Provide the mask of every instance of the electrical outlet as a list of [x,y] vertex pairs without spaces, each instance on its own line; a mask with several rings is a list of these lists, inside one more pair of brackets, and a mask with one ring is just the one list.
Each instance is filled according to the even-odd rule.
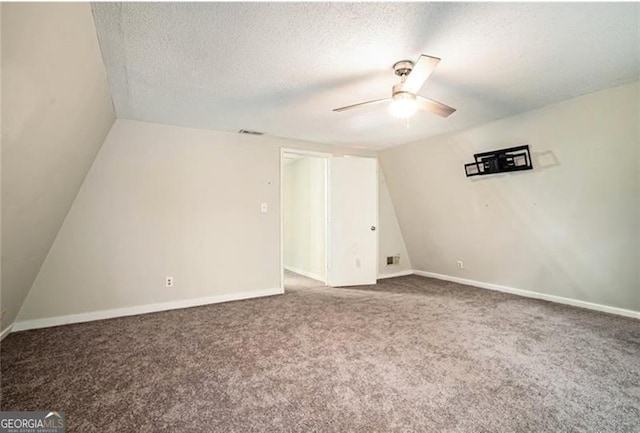
[[173,277],[172,276],[169,276],[165,277],[165,287],[169,288],[173,287],[174,281]]
[[458,260],[457,263],[457,267],[460,269],[464,269],[464,266],[463,261]]

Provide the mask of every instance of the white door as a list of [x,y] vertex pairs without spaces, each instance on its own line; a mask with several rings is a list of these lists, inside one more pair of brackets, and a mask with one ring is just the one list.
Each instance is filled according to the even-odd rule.
[[378,202],[377,160],[373,158],[349,157],[333,157],[330,162],[329,179],[329,251],[328,284],[334,287],[375,284],[377,276],[378,234],[377,228]]

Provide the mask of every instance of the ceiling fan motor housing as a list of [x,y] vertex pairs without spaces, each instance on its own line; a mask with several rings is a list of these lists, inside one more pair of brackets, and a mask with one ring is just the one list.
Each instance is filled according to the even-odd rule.
[[403,82],[394,85],[392,89],[392,99],[396,100],[401,98],[406,99],[416,99],[416,95],[415,94],[402,89]]

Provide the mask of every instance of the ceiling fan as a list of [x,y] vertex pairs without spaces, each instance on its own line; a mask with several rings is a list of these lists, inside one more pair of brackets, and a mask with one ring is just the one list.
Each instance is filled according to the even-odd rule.
[[413,115],[418,109],[439,115],[446,118],[457,110],[439,102],[417,95],[417,93],[438,64],[441,59],[423,54],[419,58],[415,63],[411,61],[407,60],[396,62],[393,66],[396,75],[400,77],[401,81],[393,86],[391,98],[378,99],[342,107],[332,110],[338,112],[369,105],[385,102],[391,102],[390,110],[393,115],[398,118],[407,119]]

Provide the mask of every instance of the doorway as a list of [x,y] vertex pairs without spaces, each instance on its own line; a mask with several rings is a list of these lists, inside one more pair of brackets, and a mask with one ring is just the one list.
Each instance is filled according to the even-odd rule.
[[284,290],[297,287],[321,287],[327,285],[339,287],[376,284],[378,269],[378,175],[376,158],[349,156],[335,156],[325,153],[283,148],[281,154],[281,285]]
[[326,285],[327,279],[328,247],[327,243],[328,223],[328,155],[318,153],[288,150],[282,152],[281,164],[282,170],[282,238],[283,288],[288,289],[321,287]]

